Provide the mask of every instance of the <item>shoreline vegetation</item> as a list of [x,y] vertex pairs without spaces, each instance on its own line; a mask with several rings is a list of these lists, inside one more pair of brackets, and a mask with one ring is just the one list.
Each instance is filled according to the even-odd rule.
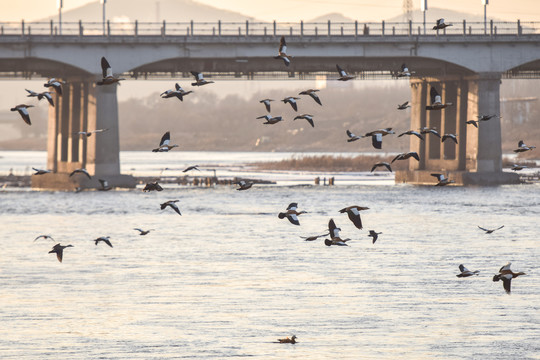
[[[339,172],[349,172],[370,171],[374,164],[381,162],[386,162],[390,163],[395,156],[365,155],[350,156],[320,155],[311,155],[305,156],[301,155],[291,157],[291,158],[278,161],[260,162],[248,163],[257,170],[277,170],[300,171],[316,171]],[[535,160],[513,160],[503,157],[503,168],[509,168],[516,163],[532,168],[537,167]],[[408,167],[408,161],[398,161],[391,164],[392,170],[406,170]],[[374,171],[387,171],[380,168]]]
[[[301,155],[278,161],[260,162],[250,163],[249,165],[259,170],[279,170],[302,171],[316,171],[339,172],[349,172],[370,171],[374,164],[381,162],[386,162],[390,163],[395,156],[363,155],[352,156],[318,155],[313,155],[303,156]],[[408,162],[394,162],[391,166],[393,171],[398,170],[405,170],[408,166]],[[376,171],[384,171],[380,169]]]

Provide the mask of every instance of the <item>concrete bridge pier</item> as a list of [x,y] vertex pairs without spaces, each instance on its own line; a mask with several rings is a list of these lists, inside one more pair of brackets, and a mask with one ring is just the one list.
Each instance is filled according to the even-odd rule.
[[[62,89],[63,95],[54,95],[55,107],[49,107],[48,142],[48,152],[47,167],[53,173],[42,175],[32,176],[32,188],[46,190],[73,190],[79,188],[101,188],[98,179],[108,180],[110,186],[117,187],[135,187],[135,180],[132,176],[120,175],[118,108],[116,90],[117,85],[97,86],[92,78],[81,78],[67,79]],[[92,131],[98,129],[109,129],[104,132],[93,134],[89,137],[76,134],[80,131]],[[69,176],[72,170],[85,168],[93,178],[89,179],[83,174],[76,174]]]
[[[431,173],[443,173],[458,185],[493,185],[519,183],[519,177],[515,174],[502,172],[501,126],[499,117],[481,122],[478,128],[466,124],[466,120],[475,120],[480,114],[500,114],[500,74],[487,73],[469,77],[447,77],[443,79],[411,79],[412,108],[411,113],[411,130],[423,127],[435,128],[440,134],[457,134],[458,145],[449,139],[442,143],[440,139],[432,134],[424,134],[425,141],[421,141],[413,135],[410,139],[410,150],[418,152],[421,161],[409,160],[409,170],[396,172],[396,182],[403,182],[415,184],[435,184],[436,180]],[[430,86],[435,86],[441,95],[444,102],[450,102],[454,104],[442,110],[425,110],[425,106],[430,103]]]

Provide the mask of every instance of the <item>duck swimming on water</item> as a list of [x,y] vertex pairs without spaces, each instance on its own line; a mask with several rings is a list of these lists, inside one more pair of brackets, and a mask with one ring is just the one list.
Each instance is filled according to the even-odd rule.
[[287,337],[288,338],[278,339],[279,344],[280,343],[289,343],[294,344],[298,341],[296,341],[297,338],[294,334],[291,338]]

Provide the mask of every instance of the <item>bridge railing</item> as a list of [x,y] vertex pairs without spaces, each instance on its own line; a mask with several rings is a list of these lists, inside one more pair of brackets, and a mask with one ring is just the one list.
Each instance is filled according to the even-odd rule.
[[50,22],[0,22],[0,36],[27,36],[38,35],[61,36],[245,36],[329,36],[333,37],[340,36],[448,36],[452,35],[467,36],[525,35],[532,34],[540,34],[540,22],[492,22],[455,22],[449,27],[443,30],[436,31],[432,29],[433,24],[425,24],[418,22],[317,22],[220,22],[137,22],[118,22],[64,22],[60,24],[51,20]]

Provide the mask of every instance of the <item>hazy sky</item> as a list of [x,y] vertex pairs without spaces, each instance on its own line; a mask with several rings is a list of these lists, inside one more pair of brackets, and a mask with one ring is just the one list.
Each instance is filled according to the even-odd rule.
[[[201,3],[238,12],[266,21],[297,21],[301,19],[309,19],[332,12],[337,12],[359,20],[380,20],[401,14],[403,0],[273,0],[269,1],[257,0],[195,0]],[[22,19],[33,20],[56,14],[56,6],[57,0],[0,0],[0,21],[17,21]],[[488,15],[497,18],[513,20],[518,18],[524,21],[540,21],[540,0],[490,0]],[[428,6],[451,9],[479,14],[483,14],[483,7],[480,0],[428,0]],[[68,10],[93,1],[85,0],[64,0],[64,10]],[[413,0],[413,6],[419,8],[420,0]],[[148,5],[160,0],[148,0]],[[108,0],[109,4],[116,0]]]

